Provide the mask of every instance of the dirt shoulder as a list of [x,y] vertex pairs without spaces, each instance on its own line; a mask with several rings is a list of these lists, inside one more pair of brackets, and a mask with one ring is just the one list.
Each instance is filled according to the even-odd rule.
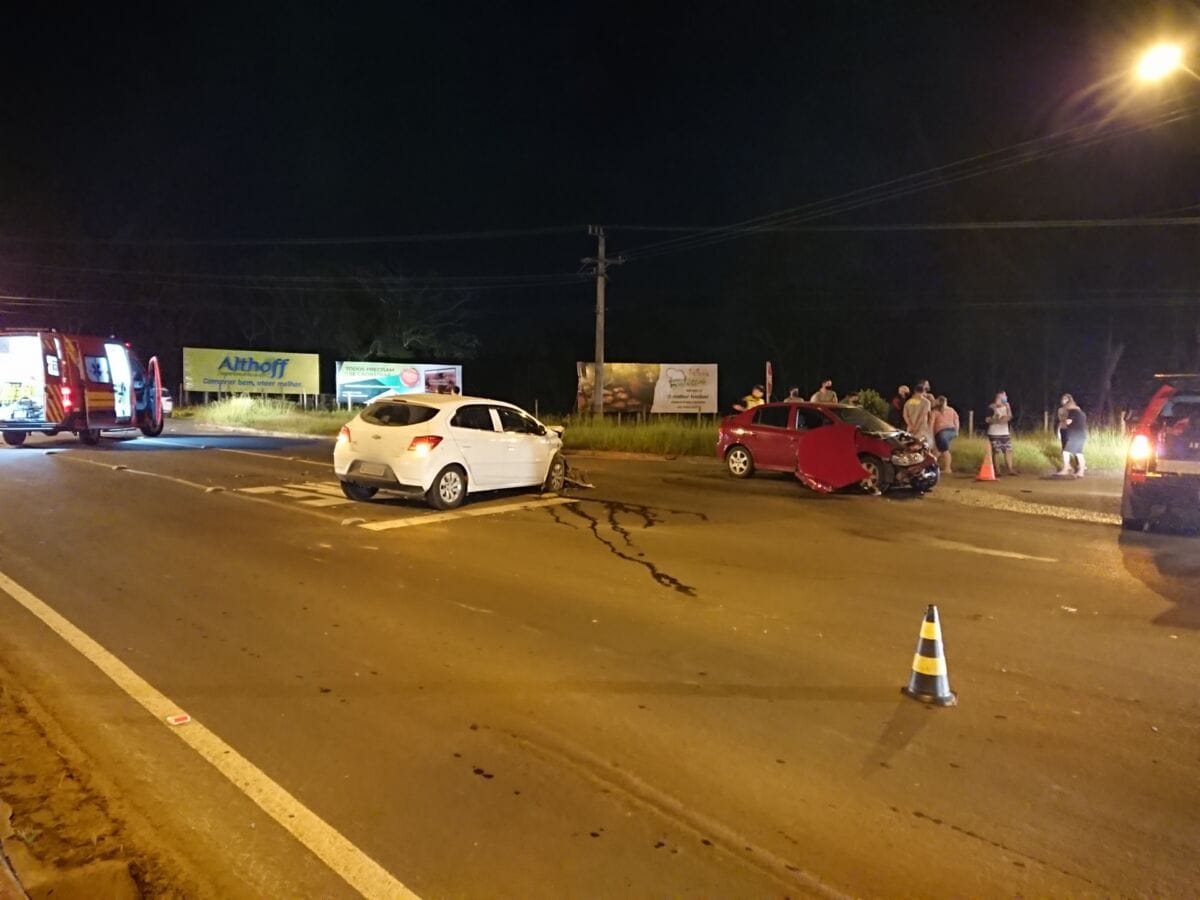
[[0,800],[11,808],[11,825],[6,830],[0,805],[0,835],[10,832],[0,843],[0,848],[30,898],[52,897],[56,900],[79,898],[181,898],[190,895],[180,876],[160,853],[144,845],[123,811],[94,772],[88,758],[64,734],[6,670],[0,669]]

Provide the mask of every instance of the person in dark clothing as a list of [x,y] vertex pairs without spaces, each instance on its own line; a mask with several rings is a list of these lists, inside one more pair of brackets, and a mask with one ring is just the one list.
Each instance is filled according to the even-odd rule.
[[[1086,470],[1084,451],[1088,435],[1086,414],[1078,406],[1071,394],[1064,394],[1062,398],[1060,420],[1063,436],[1062,467],[1057,474],[1063,476],[1083,477]],[[1071,459],[1073,455],[1076,467],[1072,470]]]
[[906,385],[900,385],[896,394],[890,402],[887,417],[888,423],[898,430],[904,428],[903,406],[911,394],[910,388]]

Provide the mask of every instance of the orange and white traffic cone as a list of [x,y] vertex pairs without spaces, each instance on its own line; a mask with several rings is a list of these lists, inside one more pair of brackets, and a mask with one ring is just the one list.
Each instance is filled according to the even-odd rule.
[[989,442],[986,452],[975,481],[996,481],[997,479],[995,472],[991,447]]
[[922,624],[914,658],[909,684],[901,689],[904,694],[919,701],[940,706],[952,706],[957,704],[957,696],[950,690],[944,648],[942,642],[938,612],[935,605],[928,605]]

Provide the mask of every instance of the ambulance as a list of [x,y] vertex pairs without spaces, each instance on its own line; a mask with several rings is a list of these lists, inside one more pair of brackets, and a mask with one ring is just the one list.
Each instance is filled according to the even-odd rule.
[[102,433],[138,430],[149,437],[160,434],[164,426],[161,376],[157,359],[152,356],[144,366],[129,344],[113,338],[66,334],[50,329],[22,329],[0,328],[0,433],[8,446],[21,446],[31,432],[52,435],[72,431],[86,444],[98,444]]

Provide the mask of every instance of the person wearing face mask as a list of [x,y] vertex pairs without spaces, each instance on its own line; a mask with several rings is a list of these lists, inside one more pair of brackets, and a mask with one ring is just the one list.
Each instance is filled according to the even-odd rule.
[[821,384],[820,389],[811,396],[810,402],[825,403],[838,403],[838,398],[837,394],[832,388],[832,380],[826,379]]
[[1000,391],[989,408],[989,414],[987,418],[987,434],[993,458],[998,463],[999,458],[1003,457],[1008,475],[1019,475],[1014,466],[1010,426],[1013,415],[1006,391]]

